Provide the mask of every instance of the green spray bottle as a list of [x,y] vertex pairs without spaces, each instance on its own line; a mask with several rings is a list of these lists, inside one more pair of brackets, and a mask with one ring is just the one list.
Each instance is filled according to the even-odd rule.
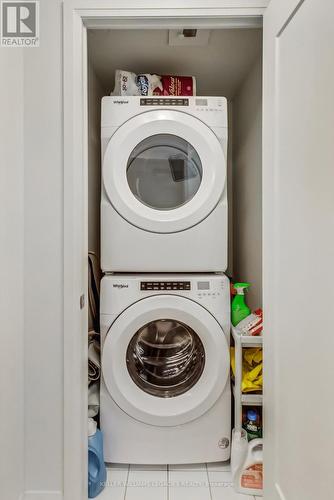
[[251,285],[248,283],[234,283],[234,287],[237,293],[234,298],[232,302],[231,310],[231,316],[232,325],[235,326],[241,321],[245,318],[251,313],[250,308],[246,305],[244,296],[245,294],[245,290]]

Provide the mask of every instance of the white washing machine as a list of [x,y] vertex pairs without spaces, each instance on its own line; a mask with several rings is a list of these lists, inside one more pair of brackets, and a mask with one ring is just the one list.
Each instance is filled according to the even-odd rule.
[[222,97],[168,97],[150,98],[134,96],[130,97],[104,97],[102,101],[101,135],[102,139],[101,254],[102,269],[106,272],[200,272],[225,271],[227,266],[227,191],[226,186],[227,120],[227,100]]
[[228,278],[223,275],[149,275],[107,275],[102,279],[101,292],[102,376],[100,395],[101,427],[104,437],[104,455],[107,462],[144,464],[195,463],[224,461],[230,458],[231,406],[229,342],[230,320],[230,295]]

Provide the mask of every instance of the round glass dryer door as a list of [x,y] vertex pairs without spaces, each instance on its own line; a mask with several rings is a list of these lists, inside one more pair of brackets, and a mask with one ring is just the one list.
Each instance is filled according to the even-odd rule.
[[172,110],[154,110],[137,115],[126,122],[116,131],[109,141],[103,160],[103,184],[110,203],[122,217],[135,226],[151,232],[164,233],[171,233],[185,230],[199,223],[209,215],[219,202],[224,190],[226,175],[226,161],[222,146],[213,131],[200,120],[183,112]]
[[114,322],[107,333],[102,352],[102,365],[103,379],[110,396],[124,412],[136,419],[148,424],[162,426],[180,425],[195,419],[210,409],[220,396],[228,380],[229,368],[229,350],[226,337],[221,327],[211,314],[202,306],[187,298],[170,295],[160,295],[146,298],[137,302],[125,310]]
[[202,179],[202,167],[200,158],[197,152],[191,144],[182,138],[169,134],[157,134],[141,141],[130,154],[127,166],[127,178],[130,189],[136,198],[145,205],[158,210],[169,210],[181,207],[192,199],[200,187]]

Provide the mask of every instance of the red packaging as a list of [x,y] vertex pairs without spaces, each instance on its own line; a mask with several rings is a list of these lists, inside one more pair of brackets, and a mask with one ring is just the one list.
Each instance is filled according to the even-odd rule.
[[188,76],[160,75],[162,89],[158,87],[155,88],[153,92],[154,95],[172,96],[191,96],[196,95],[196,81],[195,77]]

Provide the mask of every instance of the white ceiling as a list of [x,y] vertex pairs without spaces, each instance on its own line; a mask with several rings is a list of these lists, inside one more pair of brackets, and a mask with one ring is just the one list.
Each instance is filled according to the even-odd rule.
[[208,45],[203,47],[177,47],[168,45],[168,30],[89,30],[88,37],[88,53],[96,73],[107,93],[113,89],[114,83],[114,74],[116,69],[122,69],[139,73],[175,74],[197,76],[197,95],[224,95],[228,98],[232,98],[257,57],[260,55],[262,46],[262,29],[226,29],[224,30],[212,30]]

